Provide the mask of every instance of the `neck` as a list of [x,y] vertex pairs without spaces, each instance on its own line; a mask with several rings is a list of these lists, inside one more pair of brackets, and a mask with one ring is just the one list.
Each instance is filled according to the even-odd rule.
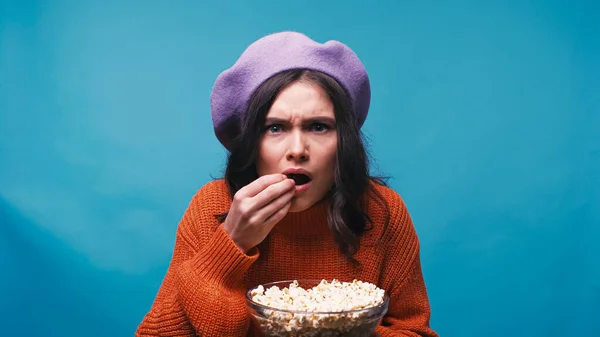
[[298,237],[305,237],[318,236],[323,234],[329,232],[328,219],[329,198],[325,198],[308,209],[300,212],[290,212],[274,227],[273,232],[278,232],[289,236]]

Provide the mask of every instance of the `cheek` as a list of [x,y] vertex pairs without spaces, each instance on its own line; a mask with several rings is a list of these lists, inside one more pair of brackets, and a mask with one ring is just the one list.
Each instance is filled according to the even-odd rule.
[[323,159],[323,163],[327,163],[327,171],[331,173],[328,176],[329,180],[333,181],[334,177],[335,168],[337,164],[337,141],[329,146],[328,147],[325,152],[326,154]]
[[274,154],[275,152],[272,148],[267,145],[269,144],[260,143],[257,161],[257,173],[260,175],[264,175],[274,173],[277,171],[277,161]]

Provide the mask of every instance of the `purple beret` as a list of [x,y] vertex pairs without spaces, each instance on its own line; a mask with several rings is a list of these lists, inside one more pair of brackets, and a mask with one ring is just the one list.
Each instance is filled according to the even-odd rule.
[[353,110],[361,127],[364,122],[368,112],[370,101],[370,82],[365,68],[355,53],[347,46],[337,41],[331,41],[321,44],[300,33],[294,32],[281,32],[266,36],[252,43],[242,54],[232,67],[224,71],[217,77],[210,96],[211,112],[215,134],[220,142],[228,149],[231,144],[231,140],[239,134],[241,122],[246,111],[248,102],[253,92],[265,81],[274,75],[283,71],[293,69],[308,69],[322,72],[336,79],[341,86],[345,88],[350,96]]

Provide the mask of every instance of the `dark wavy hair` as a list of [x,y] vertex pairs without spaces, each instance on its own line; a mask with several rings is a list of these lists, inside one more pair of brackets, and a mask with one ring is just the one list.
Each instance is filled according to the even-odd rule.
[[[303,69],[295,69],[279,73],[270,78],[257,88],[249,100],[246,115],[241,123],[239,135],[234,139],[228,156],[224,178],[228,185],[229,191],[232,197],[240,189],[258,178],[255,165],[258,154],[259,144],[263,134],[266,116],[272,104],[282,89],[297,81],[303,81],[320,86],[328,95],[333,105],[338,140],[337,145],[337,160],[334,176],[334,184],[327,197],[331,200],[328,212],[328,225],[341,252],[352,262],[356,262],[353,256],[360,248],[360,235],[373,228],[373,223],[364,210],[366,193],[371,193],[386,210],[388,215],[385,225],[387,227],[389,220],[389,208],[385,200],[372,184],[372,182],[386,186],[384,178],[370,176],[368,155],[363,142],[363,136],[352,108],[349,96],[345,90],[335,79],[321,72]],[[218,215],[219,222],[225,221],[227,213]]]

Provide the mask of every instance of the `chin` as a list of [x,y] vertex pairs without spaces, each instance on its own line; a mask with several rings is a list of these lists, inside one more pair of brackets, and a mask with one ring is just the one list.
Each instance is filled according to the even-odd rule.
[[296,199],[296,198],[292,200],[292,203],[288,212],[292,212],[292,213],[305,211],[311,207],[316,203],[301,199]]

